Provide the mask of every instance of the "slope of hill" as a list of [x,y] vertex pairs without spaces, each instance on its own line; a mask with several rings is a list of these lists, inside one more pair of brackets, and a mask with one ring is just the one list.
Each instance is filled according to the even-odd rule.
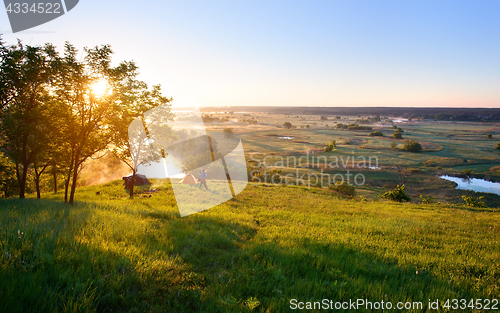
[[[184,218],[179,217],[173,193],[168,184],[157,186],[158,192],[138,194],[134,200],[128,199],[118,180],[104,185],[80,188],[77,193],[78,202],[72,207],[61,202],[62,194],[43,196],[47,199],[0,200],[0,299],[0,312],[54,311],[75,312],[87,311],[174,312],[184,311],[213,312],[272,312],[289,311],[292,303],[330,299],[335,302],[362,299],[374,302],[422,302],[423,308],[428,307],[428,300],[465,299],[500,299],[500,213],[494,209],[473,210],[458,206],[402,204],[381,201],[361,202],[339,198],[326,189],[307,189],[302,187],[251,185],[234,199],[213,209]],[[422,312],[418,305],[407,312]]]

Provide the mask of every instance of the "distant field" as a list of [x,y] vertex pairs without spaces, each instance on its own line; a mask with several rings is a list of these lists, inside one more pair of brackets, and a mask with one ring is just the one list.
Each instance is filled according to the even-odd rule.
[[[293,115],[262,112],[249,112],[229,113],[212,113],[212,116],[227,118],[228,122],[206,123],[209,131],[216,132],[228,127],[241,136],[247,156],[247,160],[251,158],[262,161],[267,157],[266,164],[271,167],[282,158],[289,156],[309,156],[308,162],[313,163],[312,157],[318,158],[324,156],[376,158],[382,171],[361,171],[366,177],[366,185],[359,188],[369,190],[375,188],[385,191],[402,182],[407,186],[407,190],[415,199],[420,195],[433,196],[439,201],[457,203],[463,202],[462,195],[472,195],[471,191],[454,190],[454,184],[438,179],[437,175],[461,175],[463,170],[472,169],[474,177],[500,182],[500,171],[490,169],[500,165],[500,150],[494,148],[500,140],[500,123],[448,122],[428,120],[393,123],[390,118],[376,123],[363,123],[357,122],[365,116],[345,116],[327,115],[328,120],[320,121],[320,115]],[[354,123],[372,127],[374,130],[360,131],[351,131],[334,128],[337,123],[350,124]],[[405,139],[414,140],[422,144],[423,151],[419,153],[410,153],[402,150]],[[488,206],[500,207],[500,196],[492,194],[478,194],[474,197],[484,196]],[[392,138],[394,124],[404,130],[403,139],[397,140]],[[336,140],[337,148],[331,152],[323,152],[324,144]],[[380,130],[385,137],[368,137],[370,131]],[[288,173],[296,170],[277,164],[276,168]],[[289,122],[298,128],[287,129],[283,128],[283,122]],[[303,172],[318,173],[318,169],[301,169],[301,176]],[[334,173],[345,173],[346,169],[341,167],[330,172]],[[396,150],[390,149],[393,141],[396,145]],[[486,134],[491,134],[493,138],[487,139]]]
[[[279,186],[251,185],[233,200],[202,213],[183,218],[179,217],[170,185],[156,181],[157,192],[138,194],[134,200],[128,199],[119,180],[105,185],[81,188],[77,192],[78,203],[71,207],[61,202],[62,194],[44,194],[42,200],[0,200],[0,218],[2,225],[0,236],[0,312],[51,311],[84,312],[282,312],[289,311],[291,298],[301,301],[320,301],[325,298],[337,301],[361,298],[371,300],[424,302],[424,307],[429,299],[467,298],[500,298],[500,212],[496,210],[474,210],[461,206],[400,204],[383,201],[360,202],[339,197],[327,189]],[[422,312],[420,308],[407,312]]]

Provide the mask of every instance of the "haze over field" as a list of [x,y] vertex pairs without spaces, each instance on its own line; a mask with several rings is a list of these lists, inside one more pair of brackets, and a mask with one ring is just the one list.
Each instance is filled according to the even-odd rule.
[[77,48],[109,43],[116,52],[115,60],[134,60],[141,66],[142,80],[152,83],[162,83],[167,96],[197,95],[200,106],[413,106],[436,107],[500,107],[500,40],[500,18],[500,3],[496,1],[326,1],[310,3],[305,1],[241,2],[219,1],[149,1],[145,4],[119,1],[81,1],[77,7],[60,18],[28,31],[12,34],[6,12],[0,9],[0,31],[9,45],[15,43],[18,38],[34,46],[50,42],[62,49],[65,40],[70,40]]

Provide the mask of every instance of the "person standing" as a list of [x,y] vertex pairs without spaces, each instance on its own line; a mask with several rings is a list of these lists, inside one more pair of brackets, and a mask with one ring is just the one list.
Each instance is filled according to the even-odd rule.
[[204,185],[204,187],[207,189],[205,190],[209,190],[206,184],[207,174],[206,170],[204,168],[200,173],[200,182],[199,189],[201,189],[201,186]]

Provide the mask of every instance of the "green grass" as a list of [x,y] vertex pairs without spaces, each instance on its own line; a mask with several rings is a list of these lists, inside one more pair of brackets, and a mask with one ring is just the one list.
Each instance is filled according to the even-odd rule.
[[173,193],[169,184],[157,185],[158,192],[140,195],[129,200],[118,181],[104,185],[77,189],[77,204],[69,206],[61,202],[62,195],[43,195],[47,199],[0,200],[0,312],[248,312],[288,312],[291,298],[301,301],[342,300],[362,298],[374,301],[423,301],[425,306],[428,299],[470,298],[500,298],[500,213],[493,209],[474,210],[459,206],[400,204],[381,201],[360,202],[338,198],[326,189],[307,189],[303,187],[251,185],[233,200],[201,213],[181,218],[176,207]]

